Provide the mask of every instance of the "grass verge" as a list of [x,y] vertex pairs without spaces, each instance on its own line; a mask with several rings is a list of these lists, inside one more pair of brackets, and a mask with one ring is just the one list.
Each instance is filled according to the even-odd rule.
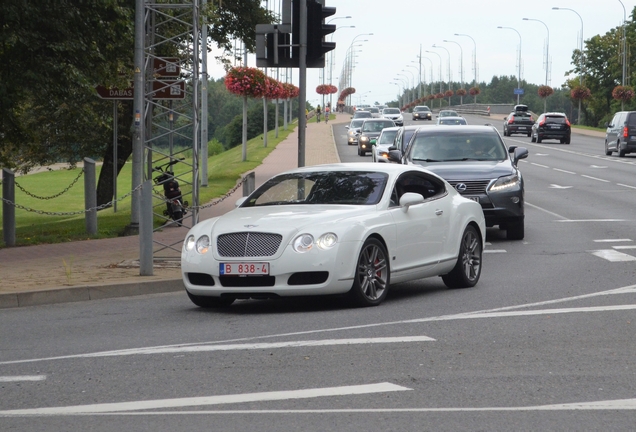
[[[16,178],[15,201],[18,206],[15,213],[16,225],[16,246],[76,241],[97,238],[119,237],[131,220],[131,197],[120,198],[130,191],[132,180],[132,163],[127,163],[118,176],[117,181],[118,198],[117,211],[112,207],[98,211],[98,234],[90,237],[85,228],[83,177],[80,168],[48,171]],[[247,160],[242,161],[242,146],[240,145],[208,159],[208,187],[199,188],[200,205],[224,195],[235,186],[241,175],[255,169],[271,151],[291,133],[296,125],[291,125],[287,131],[280,129],[277,138],[274,131],[268,132],[268,146],[264,148],[262,134],[247,142]],[[186,173],[190,169],[187,159],[184,164],[175,164],[175,174]],[[181,183],[181,188],[187,201],[191,189],[190,185]],[[161,213],[165,205],[156,199],[155,213]],[[0,247],[5,247],[3,227],[0,222]],[[155,217],[155,225],[161,225],[166,221],[160,217]],[[156,193],[161,194],[161,187],[155,187]],[[102,166],[96,166],[97,177]],[[65,193],[55,196],[72,185]],[[30,193],[25,193],[21,188]]]

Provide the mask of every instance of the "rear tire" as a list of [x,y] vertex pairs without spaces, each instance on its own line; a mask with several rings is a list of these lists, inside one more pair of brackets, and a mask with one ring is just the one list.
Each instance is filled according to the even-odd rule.
[[534,134],[531,134],[531,142],[536,142],[536,136],[535,138]]
[[209,308],[224,308],[229,306],[236,300],[233,298],[223,297],[201,296],[196,295],[192,294],[186,290],[186,292],[192,303],[199,307],[208,309]]
[[537,143],[541,143],[542,142],[542,138],[537,134],[536,141]]
[[442,280],[448,288],[467,288],[475,286],[480,278],[483,247],[481,237],[477,231],[473,226],[467,226],[461,238],[460,247],[457,261],[455,266],[451,272],[442,276]]
[[625,150],[622,150],[620,147],[620,142],[617,142],[617,148],[618,156],[620,157],[624,157],[626,154]]
[[571,141],[571,137],[567,137],[565,140],[565,144],[568,144],[569,145]]
[[354,276],[354,281],[351,289],[348,294],[350,300],[354,306],[360,307],[377,306],[386,298],[390,282],[390,270],[388,256],[387,252],[383,244],[378,240],[374,238],[369,238],[365,242],[357,260]]

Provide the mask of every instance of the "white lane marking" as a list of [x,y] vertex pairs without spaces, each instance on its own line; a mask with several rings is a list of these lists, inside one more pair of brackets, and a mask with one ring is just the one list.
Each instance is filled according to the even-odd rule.
[[454,407],[426,408],[362,408],[356,409],[352,408],[336,409],[275,409],[265,410],[261,409],[249,410],[208,410],[186,411],[163,411],[141,412],[101,413],[99,415],[136,416],[163,415],[204,415],[219,414],[223,415],[258,414],[324,414],[329,413],[336,414],[341,413],[348,414],[363,413],[367,414],[390,413],[420,413],[443,412],[494,412],[555,411],[590,411],[613,410],[636,410],[636,399],[623,399],[589,402],[581,402],[562,404],[531,406],[505,407],[464,407],[460,408]]
[[[525,308],[555,304],[580,300],[609,295],[632,294],[636,294],[636,285],[630,285],[614,289],[582,295],[525,304],[515,305],[492,309],[463,313],[465,314],[451,315],[378,323],[364,324],[353,326],[320,329],[295,332],[247,337],[220,341],[174,345],[163,346],[166,347],[193,346],[204,344],[216,343],[219,344],[233,342],[242,342],[283,337],[300,336],[315,334],[356,330],[387,326],[426,322],[446,321],[452,319],[463,319],[464,316],[470,317],[474,316],[479,318],[480,314],[507,311]],[[0,365],[17,364],[92,356],[99,353],[86,355],[85,354],[33,359],[19,360],[0,362]],[[605,308],[605,310],[616,310],[612,308]],[[549,309],[547,313],[554,311],[554,309]],[[595,312],[598,310],[584,310]],[[109,351],[110,354],[116,351]],[[150,347],[153,349],[158,347]]]
[[594,165],[589,166],[594,169],[604,169],[608,167],[606,166],[602,166]]
[[583,219],[579,220],[557,220],[557,222],[624,222],[627,220],[623,219]]
[[549,168],[549,166],[544,165],[535,163],[531,163],[531,165],[532,165],[543,168]]
[[598,178],[582,174],[581,177],[583,177],[594,180],[602,182],[606,182],[608,183],[611,181],[607,180]]
[[629,249],[636,249],[636,246],[632,245],[620,245],[616,246],[612,246],[613,248],[618,250]]
[[127,402],[69,406],[63,407],[41,408],[10,410],[0,411],[0,417],[5,416],[61,415],[111,413],[152,409],[186,407],[226,404],[313,398],[329,396],[340,396],[405,391],[412,391],[412,389],[385,382],[383,383],[297,390],[265,392],[242,394],[181,398]]
[[[236,344],[223,344],[216,342],[164,346],[107,351],[74,355],[53,357],[40,360],[56,360],[80,358],[91,358],[136,355],[195,352],[271,349],[326,346],[372,344],[385,343],[402,343],[425,342],[435,341],[435,339],[425,336],[405,336],[400,337],[358,338],[297,341],[289,341],[269,343]],[[0,365],[8,364],[21,363],[26,361],[16,361],[0,362]]]
[[488,250],[490,249],[486,249],[482,252],[485,253],[506,253],[507,251],[503,249],[496,249]]
[[556,213],[552,212],[548,210],[538,206],[530,203],[526,201],[525,205],[532,207],[546,213],[551,215],[562,219],[565,221],[569,220],[569,219]]
[[600,242],[598,243],[605,242],[631,242],[634,240],[628,239],[596,239],[598,240],[594,240],[594,242]]
[[594,255],[604,259],[611,262],[621,262],[636,261],[636,257],[631,255],[619,252],[613,249],[609,249],[605,250],[597,250],[587,251]]
[[556,189],[568,189],[574,187],[572,186],[562,186],[554,184],[552,184],[548,187]]
[[35,375],[31,376],[0,376],[0,382],[15,382],[36,381],[41,381],[46,379],[46,375]]
[[627,188],[636,189],[636,186],[633,186],[620,183],[617,183],[618,186],[626,187]]
[[553,170],[568,174],[573,174],[573,175],[577,173],[561,169],[555,168],[553,168]]

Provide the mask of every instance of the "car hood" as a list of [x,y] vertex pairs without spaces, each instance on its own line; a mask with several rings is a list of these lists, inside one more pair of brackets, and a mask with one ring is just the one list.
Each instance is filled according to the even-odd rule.
[[345,219],[369,214],[371,210],[375,210],[375,206],[344,205],[277,205],[272,206],[237,208],[217,218],[207,220],[200,223],[195,228],[209,233],[213,228],[216,235],[229,232],[245,231],[264,232],[275,232],[287,236],[303,230],[313,231],[314,228],[322,224],[330,225],[330,230],[336,229],[335,227],[344,225],[339,223]]
[[414,164],[418,164],[447,180],[466,180],[489,179],[497,178],[513,174],[516,170],[509,159],[499,161],[470,161],[448,162],[431,163],[421,162],[414,162]]
[[361,132],[361,134],[367,137],[377,137],[379,136],[381,132]]

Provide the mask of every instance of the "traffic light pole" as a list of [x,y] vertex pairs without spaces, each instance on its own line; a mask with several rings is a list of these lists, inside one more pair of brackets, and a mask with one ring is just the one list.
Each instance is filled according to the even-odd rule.
[[306,114],[306,86],[307,82],[306,77],[307,63],[306,59],[307,53],[307,4],[305,0],[297,2],[299,9],[299,85],[299,100],[298,115],[299,123],[298,146],[298,167],[305,167],[305,153],[306,131],[307,118]]

